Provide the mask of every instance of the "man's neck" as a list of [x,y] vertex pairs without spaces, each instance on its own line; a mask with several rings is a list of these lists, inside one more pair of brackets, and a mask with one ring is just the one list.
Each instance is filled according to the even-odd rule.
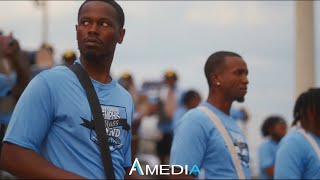
[[92,61],[90,61],[86,60],[82,55],[80,58],[81,63],[88,74],[91,78],[99,82],[106,84],[111,82],[111,77],[109,76],[112,59],[110,60]]
[[232,103],[232,101],[228,100],[227,100],[222,96],[215,95],[211,94],[210,93],[208,99],[207,97],[207,102],[211,104],[217,108],[218,109],[225,113],[225,114],[230,115],[230,110]]
[[275,136],[271,136],[271,139],[278,144],[280,142],[281,138]]

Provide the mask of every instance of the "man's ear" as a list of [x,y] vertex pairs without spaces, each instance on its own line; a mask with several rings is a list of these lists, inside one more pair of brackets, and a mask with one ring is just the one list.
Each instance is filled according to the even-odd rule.
[[119,30],[119,37],[118,42],[120,45],[123,41],[125,34],[126,30],[122,28],[122,29]]
[[77,32],[78,28],[78,27],[77,23],[75,26],[76,34],[76,39],[78,40]]
[[221,79],[219,75],[217,74],[213,74],[210,76],[210,80],[213,86],[220,86],[221,82],[221,80],[219,79]]

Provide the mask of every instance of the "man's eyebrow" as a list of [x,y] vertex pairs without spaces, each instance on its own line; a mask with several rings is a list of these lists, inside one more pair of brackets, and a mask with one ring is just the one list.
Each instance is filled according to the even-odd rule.
[[113,22],[112,19],[104,17],[103,17],[98,20],[102,21],[106,21]]
[[247,74],[249,73],[248,69],[246,68],[241,68],[239,69],[242,73],[243,72]]
[[79,17],[79,20],[84,19],[91,19],[87,16],[83,16]]
[[249,72],[247,68],[235,68],[234,71],[238,71],[245,72],[247,75]]

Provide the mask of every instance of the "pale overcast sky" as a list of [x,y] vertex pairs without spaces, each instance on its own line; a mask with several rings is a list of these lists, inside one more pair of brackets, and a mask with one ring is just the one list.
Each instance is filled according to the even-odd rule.
[[[117,77],[124,71],[132,72],[138,86],[145,80],[156,80],[160,78],[165,70],[169,68],[176,70],[180,78],[180,84],[182,88],[195,88],[202,93],[203,98],[206,98],[208,90],[203,70],[204,64],[209,55],[218,50],[224,50],[235,51],[244,57],[249,69],[249,88],[245,103],[240,105],[247,107],[251,115],[251,122],[249,126],[249,141],[254,142],[260,141],[260,126],[265,117],[271,114],[278,114],[287,118],[288,122],[292,122],[292,111],[294,100],[294,90],[295,14],[295,2],[287,1],[243,1],[237,2],[225,1],[177,1],[173,2],[167,1],[118,1],[123,8],[126,16],[125,27],[127,31],[123,44],[118,46],[111,72]],[[38,48],[41,42],[41,11],[30,1],[0,1],[0,28],[5,32],[12,31],[20,41],[22,47],[30,50]],[[58,62],[63,51],[67,49],[77,50],[75,30],[78,9],[82,1],[49,1],[49,41],[55,48]],[[319,69],[319,62],[320,2],[315,2],[316,64],[316,69]],[[317,87],[320,81],[319,72],[317,72]]]

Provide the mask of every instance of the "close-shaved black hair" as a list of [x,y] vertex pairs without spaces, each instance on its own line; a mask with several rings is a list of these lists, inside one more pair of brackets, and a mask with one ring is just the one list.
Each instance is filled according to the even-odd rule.
[[201,99],[201,97],[199,93],[195,90],[191,90],[193,89],[187,91],[183,94],[182,99],[182,104],[186,105],[186,104],[190,103],[193,99],[197,99],[197,98]]
[[294,107],[293,114],[294,122],[293,120],[292,126],[296,125],[300,121],[302,125],[305,122],[301,122],[307,120],[308,116],[308,111],[311,110],[316,113],[316,120],[320,120],[320,88],[312,88],[307,91],[302,93],[297,99]]
[[110,5],[115,8],[115,9],[118,14],[118,22],[121,28],[123,28],[125,20],[125,16],[122,8],[121,7],[116,1],[112,0],[86,0],[80,7],[78,11],[78,20],[79,22],[80,14],[80,13],[82,9],[85,4],[91,1],[97,1],[104,2]]
[[233,57],[238,57],[243,58],[238,54],[233,52],[225,51],[220,51],[213,53],[208,59],[206,63],[204,68],[205,74],[209,87],[209,89],[212,85],[210,81],[210,78],[212,74],[217,73],[223,71],[224,67],[225,56],[226,57],[230,56]]

